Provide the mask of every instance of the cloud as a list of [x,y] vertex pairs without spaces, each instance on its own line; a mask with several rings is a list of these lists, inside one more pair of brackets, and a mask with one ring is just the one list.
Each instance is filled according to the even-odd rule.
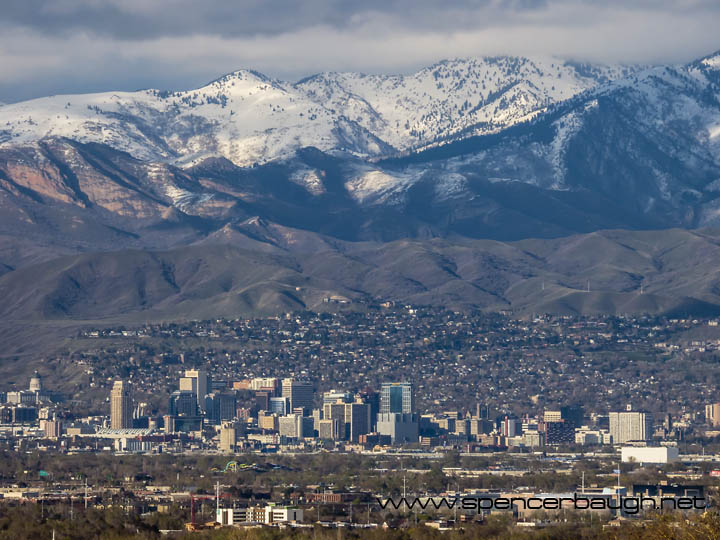
[[720,6],[716,0],[635,0],[631,3],[617,0],[450,0],[442,3],[428,0],[305,1],[271,0],[245,0],[237,3],[224,0],[146,2],[141,0],[8,0],[0,13],[0,64],[4,70],[0,83],[0,101],[15,101],[48,94],[108,90],[131,90],[143,87],[182,88],[194,87],[231,70],[246,66],[277,77],[295,79],[322,70],[357,70],[367,72],[407,72],[444,58],[504,54],[527,55],[555,55],[593,61],[633,63],[684,62],[720,48],[716,27]]
[[518,12],[535,9],[546,4],[545,0],[447,0],[442,3],[431,0],[366,0],[362,2],[330,0],[244,0],[240,2],[229,2],[225,0],[167,0],[163,2],[152,2],[133,0],[25,0],[11,3],[1,17],[8,24],[36,30],[45,33],[65,36],[80,32],[122,40],[151,39],[199,34],[211,34],[227,38],[263,35],[277,35],[318,26],[348,29],[380,14],[394,19],[397,25],[420,27],[434,26],[440,21],[453,27],[466,26],[477,22],[478,17],[458,17],[458,15],[483,15],[489,12],[508,11]]

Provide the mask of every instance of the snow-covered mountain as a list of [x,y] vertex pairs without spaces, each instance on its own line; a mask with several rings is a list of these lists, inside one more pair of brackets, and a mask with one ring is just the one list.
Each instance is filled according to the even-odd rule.
[[196,91],[167,93],[151,91],[52,97],[0,107],[0,232],[23,242],[32,236],[47,244],[115,248],[119,245],[163,247],[202,238],[235,237],[236,225],[256,217],[284,226],[351,240],[374,240],[451,235],[504,239],[559,236],[602,229],[656,229],[720,225],[720,53],[685,65],[622,70],[525,59],[488,59],[446,62],[403,78],[327,73],[290,85],[250,72],[234,72]]
[[[469,121],[466,129],[449,123],[447,131],[437,128],[446,143],[398,158],[371,162],[345,161],[342,167],[343,189],[360,206],[418,218],[433,223],[438,235],[450,230],[473,236],[520,236],[530,234],[563,234],[569,230],[584,231],[605,227],[638,228],[720,226],[720,54],[714,54],[689,64],[648,68],[600,84],[565,101],[553,103],[527,121],[510,120],[504,129],[494,129],[486,123]],[[315,196],[323,192],[322,172],[298,163],[293,178]],[[380,117],[366,78],[346,76],[347,86],[355,85],[362,90],[368,112],[356,119],[367,118],[367,129],[378,127],[370,123]],[[464,137],[452,138],[453,129],[465,130]],[[359,97],[360,93],[346,89],[346,95]],[[334,93],[331,99],[342,100],[341,93]],[[318,83],[306,80],[299,85]],[[412,106],[398,102],[399,108]]]
[[[235,316],[251,307],[276,312],[312,308],[332,294],[433,304],[568,312],[718,313],[717,232],[668,230],[674,228],[720,227],[720,52],[685,65],[634,69],[582,66],[560,61],[499,58],[444,62],[409,76],[321,74],[291,85],[241,70],[188,93],[148,91],[53,97],[0,106],[0,277],[6,317],[89,318],[153,310],[161,317]],[[599,293],[579,293],[589,278]],[[496,240],[521,240],[512,245]]]
[[272,79],[253,71],[236,71],[195,90],[176,92],[144,91],[55,96],[7,105],[0,109],[0,146],[32,143],[46,137],[64,137],[83,142],[103,143],[145,160],[157,160],[182,165],[193,164],[211,156],[222,156],[243,167],[289,156],[300,147],[313,146],[325,151],[343,152],[362,157],[380,157],[427,146],[452,136],[493,132],[535,116],[550,106],[601,84],[631,73],[633,69],[570,63],[556,59],[535,59],[503,57],[445,61],[408,76],[369,76],[353,73],[324,73],[293,84]]
[[[592,193],[599,204],[611,203],[616,209],[635,214],[636,226],[644,227],[720,225],[720,52],[686,65],[649,68],[603,85],[556,105],[533,121],[493,136],[470,138],[387,163],[398,177],[394,184],[396,202],[416,183],[431,177],[436,193],[457,193],[457,185],[471,186],[479,181],[493,185],[523,184],[544,190],[567,193],[566,198]],[[470,187],[460,191],[461,198],[480,193]],[[386,182],[375,191],[386,194],[389,189]]]
[[82,142],[97,142],[125,151],[140,159],[168,161],[184,164],[219,155],[226,157],[242,165],[271,160],[286,155],[296,148],[313,145],[327,149],[333,148],[371,155],[382,153],[383,145],[370,134],[342,119],[337,119],[327,110],[293,89],[253,72],[237,71],[194,91],[165,93],[153,90],[76,95],[55,96],[8,105],[2,108],[0,114],[0,140],[4,146],[30,143],[51,136],[68,138]]
[[364,75],[355,73],[322,73],[299,82],[296,86],[313,99],[352,120],[396,148],[404,150],[417,149],[459,134],[469,135],[494,132],[533,117],[542,112],[550,105],[564,101],[586,90],[631,74],[638,68],[575,63],[553,58],[498,57],[444,61],[407,76]]

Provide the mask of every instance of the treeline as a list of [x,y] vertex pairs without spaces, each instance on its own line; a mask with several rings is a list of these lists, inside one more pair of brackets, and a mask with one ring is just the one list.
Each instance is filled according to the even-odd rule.
[[[366,530],[358,529],[329,529],[320,527],[297,529],[260,528],[244,529],[228,527],[190,533],[182,530],[182,522],[175,516],[126,514],[121,508],[94,509],[69,515],[61,508],[43,508],[34,504],[0,505],[0,540],[8,539],[17,540],[48,538],[60,540],[77,540],[94,539],[105,540],[173,538],[192,538],[200,540],[341,540],[477,540],[484,539],[507,540],[693,540],[720,540],[720,516],[715,513],[689,516],[667,515],[644,521],[625,522],[615,527],[590,522],[561,523],[538,529],[517,528],[508,515],[493,515],[481,524],[464,524],[450,531],[441,531],[410,521],[392,523],[396,528]],[[159,531],[175,530],[168,535]]]
[[31,539],[84,540],[88,539],[155,538],[159,536],[159,528],[135,515],[127,515],[121,508],[101,509],[88,509],[87,511],[71,513],[64,506],[46,507],[35,504],[23,504],[19,505],[0,505],[0,539],[17,540]]

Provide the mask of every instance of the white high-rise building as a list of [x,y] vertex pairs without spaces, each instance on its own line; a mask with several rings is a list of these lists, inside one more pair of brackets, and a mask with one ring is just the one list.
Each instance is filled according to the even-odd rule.
[[390,436],[392,444],[414,443],[418,442],[419,436],[419,424],[417,415],[409,413],[379,413],[377,417],[377,431],[381,434]]
[[648,413],[636,411],[625,411],[621,412],[609,412],[609,430],[613,440],[613,444],[623,444],[630,441],[649,441],[652,437],[652,416]]
[[308,417],[303,417],[301,414],[293,413],[286,416],[280,417],[278,420],[278,430],[280,435],[293,438],[301,438],[309,436],[312,436],[312,426],[311,424],[312,418]]
[[278,386],[278,379],[270,377],[261,377],[257,378],[253,378],[250,382],[250,389],[255,391],[260,390],[265,390],[270,389],[274,391]]

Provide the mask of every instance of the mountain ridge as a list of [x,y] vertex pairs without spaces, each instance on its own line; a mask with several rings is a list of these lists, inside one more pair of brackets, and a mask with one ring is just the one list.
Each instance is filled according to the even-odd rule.
[[[445,62],[407,76],[320,75],[288,85],[242,69],[215,80],[198,92],[161,93],[153,90],[127,95],[93,94],[84,107],[61,96],[44,101],[49,122],[16,113],[28,103],[0,108],[0,128],[10,138],[0,145],[0,277],[15,284],[6,291],[21,313],[82,313],[91,307],[85,300],[112,305],[95,282],[76,287],[93,264],[144,276],[159,297],[144,296],[146,303],[173,312],[172,288],[161,272],[169,264],[183,266],[183,253],[224,266],[213,245],[224,244],[239,267],[258,265],[273,279],[247,283],[230,268],[210,276],[209,290],[238,296],[222,299],[230,310],[269,306],[321,307],[324,294],[386,299],[397,289],[397,298],[413,302],[467,302],[488,309],[525,309],[516,292],[534,309],[590,311],[595,309],[668,311],[682,305],[711,310],[716,301],[712,286],[696,293],[675,283],[671,294],[651,290],[641,299],[633,297],[635,278],[652,270],[645,259],[638,259],[640,267],[619,272],[622,261],[606,264],[591,279],[623,284],[584,294],[578,275],[557,281],[560,268],[547,267],[540,278],[558,282],[542,297],[518,275],[533,276],[532,265],[545,264],[551,253],[520,254],[515,243],[531,239],[534,253],[546,244],[563,253],[578,237],[618,254],[627,241],[611,240],[606,246],[593,235],[596,231],[621,230],[632,240],[639,230],[710,229],[720,225],[720,62],[716,53],[686,65],[634,70],[619,79],[599,68],[511,58]],[[48,280],[38,273],[48,304],[32,304],[14,295],[24,290],[22,271],[46,264]],[[423,122],[437,132],[425,148],[402,151],[385,130],[408,134]],[[269,160],[242,166],[225,154],[253,147]],[[135,281],[117,282],[128,310],[142,297]],[[713,235],[688,232],[684,241],[699,250],[711,249]],[[714,259],[688,251],[683,256],[709,266],[698,280],[708,284]],[[415,112],[417,123],[406,128],[385,109],[390,103],[400,116]],[[477,101],[464,108],[468,93],[478,95],[488,102],[471,113]],[[69,279],[62,259],[86,269]],[[88,128],[93,140],[83,142],[72,130]],[[425,265],[433,275],[415,276],[410,270]],[[555,100],[562,88],[573,90],[571,98]],[[310,282],[312,294],[294,290]],[[223,130],[236,122],[243,133]],[[199,313],[211,306],[190,302]],[[392,252],[410,263],[392,262]],[[145,154],[130,152],[137,143]],[[566,257],[563,264],[583,265]],[[123,252],[134,265],[120,261]],[[307,253],[323,254],[316,262]]]
[[[360,305],[387,301],[468,310],[478,309],[509,312],[519,316],[534,313],[584,314],[650,314],[720,315],[720,286],[716,269],[720,261],[720,233],[717,229],[692,232],[678,229],[658,232],[603,231],[561,239],[504,241],[466,239],[399,240],[389,243],[347,242],[251,220],[237,227],[236,233],[252,240],[252,244],[227,243],[224,238],[213,238],[198,244],[159,251],[127,250],[67,255],[7,272],[0,277],[0,292],[5,300],[0,310],[0,321],[80,321],[110,319],[129,322],[153,319],[195,319],[274,314],[307,309],[321,311],[333,308],[331,298],[340,296]],[[277,243],[278,236],[301,237],[301,242]]]
[[[82,95],[53,96],[7,105],[0,114],[0,145],[34,142],[48,136],[63,136],[84,142],[100,142],[128,152],[139,158],[191,165],[211,155],[221,155],[243,167],[284,157],[303,146],[315,146],[325,151],[342,151],[362,157],[384,156],[422,146],[470,124],[488,123],[484,131],[506,127],[550,104],[633,70],[600,65],[578,69],[575,64],[551,57],[544,60],[514,57],[484,58],[443,61],[406,76],[368,76],[352,73],[320,73],[292,84],[274,79],[252,70],[240,69],[219,77],[201,88],[185,91],[108,92]],[[317,84],[322,78],[327,84]]]

